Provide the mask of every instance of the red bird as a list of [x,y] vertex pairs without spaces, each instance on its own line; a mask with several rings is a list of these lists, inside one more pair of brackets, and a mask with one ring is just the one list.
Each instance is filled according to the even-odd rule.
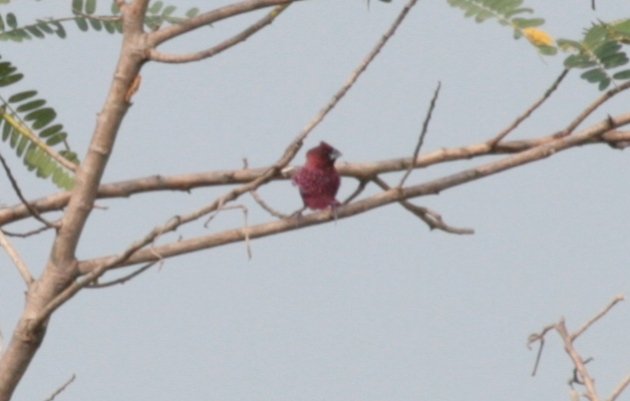
[[335,161],[341,154],[340,152],[322,140],[318,146],[309,150],[306,155],[306,164],[296,172],[292,179],[298,187],[305,206],[311,209],[325,209],[329,207],[334,208],[340,204],[335,197],[340,185],[340,177],[334,166]]

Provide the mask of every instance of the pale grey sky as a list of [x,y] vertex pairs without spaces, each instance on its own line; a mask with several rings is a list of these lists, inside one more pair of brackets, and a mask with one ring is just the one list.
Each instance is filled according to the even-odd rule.
[[[569,328],[577,328],[620,292],[630,296],[629,254],[630,236],[628,154],[602,146],[589,146],[417,201],[440,212],[450,224],[475,228],[475,236],[456,236],[430,230],[400,206],[391,206],[339,222],[254,241],[250,262],[241,243],[173,259],[121,287],[83,292],[55,314],[44,343],[16,393],[14,400],[43,400],[75,372],[77,379],[58,400],[112,400],[323,401],[502,400],[566,399],[572,368],[557,337],[549,336],[537,378],[530,377],[536,354],[524,347],[528,335],[565,315]],[[404,2],[354,1],[315,0],[295,4],[271,26],[244,44],[208,61],[187,65],[146,65],[142,86],[123,125],[104,179],[108,182],[154,174],[175,174],[241,167],[243,157],[254,167],[274,162],[289,141],[329,99],[395,18]],[[423,151],[480,142],[503,128],[543,93],[562,70],[562,57],[541,58],[533,47],[493,21],[477,25],[444,1],[421,0],[390,44],[346,98],[307,141],[307,148],[325,139],[343,152],[342,161],[353,162],[408,156],[412,152],[424,114],[438,79],[443,86]],[[55,107],[75,149],[84,152],[111,78],[121,37],[102,33],[82,33],[70,26],[68,40],[51,38],[18,44],[2,42],[2,55],[26,74],[23,87],[34,88]],[[211,201],[225,189],[203,189],[188,194],[162,193],[98,202],[109,209],[92,213],[78,255],[84,258],[114,253],[173,215],[184,213]],[[595,357],[589,365],[603,397],[630,371],[629,305],[622,303],[575,344],[585,357]],[[554,37],[576,38],[596,19],[609,20],[630,16],[630,3],[624,0],[599,0],[597,12],[591,12],[589,1],[566,2],[528,0]],[[565,125],[600,93],[573,72],[552,99],[513,135],[522,138],[553,133]],[[23,305],[24,285],[4,253],[0,253],[0,329],[7,340]],[[246,25],[248,17],[200,31],[167,47],[181,52],[207,46]],[[14,10],[24,23],[31,17],[68,16],[71,2],[22,2],[0,7],[1,14]],[[285,181],[264,189],[261,194],[276,208],[291,212],[302,204],[295,188]],[[34,271],[39,272],[49,252],[50,233],[33,240],[15,242]],[[51,193],[53,186],[21,171],[19,161],[0,143],[29,198]],[[626,110],[630,97],[626,92],[594,114],[591,122]],[[242,215],[234,211],[221,213],[207,230],[214,231],[242,224]],[[409,182],[418,182],[464,167],[460,164],[413,172]],[[0,204],[16,202],[4,176],[0,173]],[[250,204],[250,224],[270,218]],[[348,195],[356,184],[344,179],[340,194]],[[195,2],[211,8],[229,1]],[[201,232],[200,224],[181,235]],[[179,1],[181,11],[195,1]]]

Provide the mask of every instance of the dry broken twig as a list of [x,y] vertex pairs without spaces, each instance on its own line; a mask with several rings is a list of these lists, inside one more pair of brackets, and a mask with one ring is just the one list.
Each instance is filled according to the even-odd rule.
[[[545,326],[539,333],[532,334],[528,337],[527,346],[530,347],[534,343],[539,342],[539,347],[532,376],[536,374],[545,341],[546,334],[551,331],[556,331],[563,341],[565,351],[571,360],[575,368],[573,376],[569,383],[571,385],[576,384],[583,385],[585,389],[585,397],[591,401],[598,401],[601,399],[598,394],[595,385],[595,381],[585,366],[592,358],[583,359],[574,346],[574,341],[589,328],[609,312],[616,304],[624,299],[624,295],[618,295],[612,299],[608,305],[574,333],[570,333],[566,326],[565,320],[563,319],[556,323]],[[630,377],[626,377],[617,387],[609,398],[609,401],[616,399],[621,392],[627,387],[630,381]]]

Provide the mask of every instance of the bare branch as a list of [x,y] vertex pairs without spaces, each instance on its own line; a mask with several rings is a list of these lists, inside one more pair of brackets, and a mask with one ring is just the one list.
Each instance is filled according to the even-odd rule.
[[15,193],[31,215],[36,219],[42,223],[47,227],[52,228],[56,227],[55,225],[49,222],[40,215],[35,208],[32,207],[23,195],[21,190],[19,186],[3,156],[0,153],[0,161],[7,176]]
[[97,283],[91,284],[86,286],[86,288],[91,289],[100,289],[110,287],[115,285],[124,284],[147,270],[159,262],[157,260],[152,262],[148,263],[129,274],[114,280],[102,283]]
[[[100,185],[96,198],[100,199],[128,197],[137,194],[158,191],[189,191],[195,188],[246,183],[258,178],[273,166],[262,168],[214,171],[173,176],[162,176],[158,175]],[[518,153],[553,141],[557,138],[553,135],[527,140],[520,140],[500,143],[493,149],[486,142],[455,148],[446,148],[419,155],[414,164],[417,168],[425,168],[432,165],[454,161],[497,155]],[[340,175],[368,181],[373,177],[380,174],[405,170],[414,162],[410,157],[360,163],[342,163],[336,167]],[[606,144],[612,147],[622,149],[630,144],[630,131],[609,130],[600,137],[591,138],[579,145]],[[70,192],[60,192],[28,203],[41,212],[49,212],[63,209],[68,203]],[[22,220],[31,215],[22,204],[0,209],[0,225]],[[286,180],[287,176],[280,174],[275,180]],[[624,125],[622,116],[618,126]]]
[[430,121],[433,111],[434,110],[441,86],[441,82],[439,82],[436,88],[424,121],[420,135],[413,154],[412,158],[412,162],[406,172],[403,176],[398,186],[402,187],[410,174],[415,167],[415,162],[417,159],[422,146],[426,135],[428,130],[428,125]]
[[50,397],[45,400],[48,401],[53,401],[55,398],[57,396],[64,391],[65,391],[68,386],[76,379],[76,375],[72,373],[72,375],[69,380],[68,380],[53,393]]
[[615,401],[618,397],[630,384],[630,374],[623,379],[620,383],[613,391],[611,395],[608,399],[607,401]]
[[630,88],[630,81],[624,83],[609,90],[600,96],[597,100],[592,103],[573,120],[564,130],[557,134],[558,136],[567,135],[571,134],[582,122],[603,104],[618,94]]
[[216,22],[241,14],[272,6],[283,5],[287,5],[299,0],[245,0],[238,3],[231,4],[208,12],[202,13],[192,18],[185,20],[178,24],[169,26],[148,34],[147,39],[150,48],[154,48],[164,42],[177,37],[185,33]]
[[[590,141],[594,138],[602,135],[609,130],[609,121],[604,121],[571,136],[560,138],[508,157],[413,186],[391,189],[353,203],[337,208],[337,218],[342,219],[401,200],[437,193],[447,189],[473,181],[538,160],[549,157],[569,148],[581,145]],[[307,226],[324,223],[332,220],[333,216],[328,210],[311,214],[302,217],[299,228],[295,226],[294,221],[288,219],[252,226],[246,229],[241,228],[201,237],[180,241],[176,243],[164,245],[156,248],[164,258],[218,246],[243,240],[247,237],[253,239],[293,230]],[[156,260],[147,250],[140,250],[144,241],[140,241],[121,256],[111,256],[80,262],[79,269],[82,274],[95,271],[105,264],[111,267],[126,266]],[[185,217],[178,216],[173,222],[160,228],[164,232],[176,228],[184,221],[191,221],[207,211],[211,212],[218,206],[219,200],[209,206]],[[620,124],[630,123],[630,113],[626,113],[615,120]],[[250,185],[245,185],[234,191],[251,190],[256,181]],[[232,192],[221,199],[235,196]],[[150,233],[146,238],[152,238]]]
[[348,204],[363,192],[369,181],[365,179],[360,179],[356,189],[342,202],[342,206]]
[[28,287],[33,283],[34,279],[27,265],[2,231],[0,229],[0,246],[4,248],[16,267],[22,278]]
[[269,213],[271,215],[277,218],[287,218],[291,216],[282,213],[274,209],[267,204],[260,196],[257,192],[256,190],[251,190],[250,194],[255,201],[259,204],[259,206]]
[[[431,230],[438,229],[452,234],[467,235],[475,234],[473,229],[452,227],[444,222],[440,214],[425,207],[418,206],[405,199],[398,201],[402,206],[427,224]],[[376,176],[373,180],[378,186],[385,190],[389,190],[390,186],[384,181]]]
[[[565,351],[569,356],[575,368],[572,379],[568,382],[571,385],[575,383],[582,385],[586,388],[586,392],[585,396],[591,401],[600,401],[595,386],[595,382],[586,368],[586,364],[593,359],[591,358],[583,359],[574,347],[574,341],[595,323],[610,311],[616,304],[624,299],[623,295],[618,295],[601,311],[587,322],[577,332],[570,334],[563,318],[557,323],[546,326],[541,332],[530,335],[527,342],[528,347],[535,342],[540,342],[540,346],[532,375],[535,375],[540,359],[544,344],[545,336],[549,331],[554,330],[559,334],[563,341]],[[609,401],[613,401],[630,383],[630,376],[618,385],[609,399]]]
[[586,389],[586,397],[591,401],[599,401],[599,397],[596,390],[595,383],[587,369],[586,370],[585,362],[581,357],[574,347],[572,339],[566,327],[564,319],[562,320],[554,327],[564,342],[565,350],[572,361],[579,375],[579,377]]
[[153,48],[149,49],[148,57],[150,60],[167,63],[183,63],[197,61],[212,57],[246,40],[254,34],[272,23],[291,3],[277,6],[264,17],[236,35],[212,47],[198,52],[183,54],[171,54],[163,53]]
[[571,341],[574,341],[582,334],[591,326],[605,315],[618,303],[624,300],[624,295],[617,295],[607,306],[590,320],[583,325],[579,330],[571,335]]
[[489,143],[491,147],[494,147],[510,133],[515,129],[525,120],[531,116],[535,110],[539,108],[555,91],[567,75],[570,69],[564,69],[562,72],[550,87],[545,91],[544,95],[527,109],[523,114],[516,118],[512,124],[497,134]]
[[[53,227],[42,226],[41,227],[25,232],[20,233],[6,230],[2,229],[1,231],[8,237],[25,238],[41,233],[48,230],[52,228]],[[59,221],[56,221],[55,224],[59,224]]]

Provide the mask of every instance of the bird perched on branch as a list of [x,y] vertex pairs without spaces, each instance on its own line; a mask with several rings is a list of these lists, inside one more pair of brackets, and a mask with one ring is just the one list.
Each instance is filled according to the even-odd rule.
[[316,209],[325,209],[329,207],[334,210],[340,204],[336,199],[336,195],[340,185],[340,177],[334,166],[335,161],[341,154],[340,152],[327,143],[322,141],[318,146],[309,150],[306,155],[306,164],[295,173],[292,179],[294,184],[298,186],[305,208]]

